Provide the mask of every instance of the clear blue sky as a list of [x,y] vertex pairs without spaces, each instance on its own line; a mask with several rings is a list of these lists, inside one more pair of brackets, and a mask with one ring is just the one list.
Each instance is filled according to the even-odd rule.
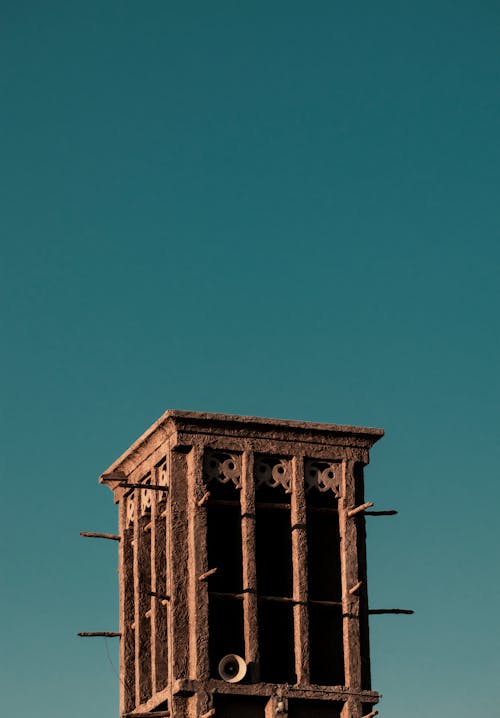
[[[371,606],[415,608],[415,615],[371,618],[373,683],[385,696],[379,708],[382,718],[465,718],[497,715],[500,670],[498,524],[500,493],[498,477],[500,186],[500,5],[492,0],[453,0],[326,2],[140,2],[4,0],[0,3],[2,316],[2,388],[1,657],[2,711],[20,718],[107,718],[117,715],[118,683],[102,642],[75,638],[77,630],[117,630],[116,545],[78,538],[79,530],[114,531],[117,521],[110,491],[97,485],[97,475],[168,407],[382,426],[386,431],[367,471],[367,495],[380,508],[400,508],[396,518],[372,519],[368,527]],[[111,660],[116,665],[116,643],[108,643]]]

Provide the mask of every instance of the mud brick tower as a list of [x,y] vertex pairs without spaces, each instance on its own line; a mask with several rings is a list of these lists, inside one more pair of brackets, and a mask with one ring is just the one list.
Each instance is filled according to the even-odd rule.
[[369,449],[384,433],[380,429],[169,410],[100,477],[112,490],[119,509],[121,716],[169,716],[179,718],[355,718],[372,714],[379,695],[370,688],[363,468],[369,462]]

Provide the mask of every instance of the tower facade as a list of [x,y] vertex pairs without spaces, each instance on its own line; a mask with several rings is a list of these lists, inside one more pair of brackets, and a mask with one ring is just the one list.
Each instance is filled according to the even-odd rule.
[[364,512],[365,504],[363,470],[369,459],[369,449],[384,433],[379,429],[169,410],[100,477],[112,490],[119,509],[120,642],[121,716],[169,716],[179,718],[358,718],[372,714],[379,697],[371,688],[370,675]]

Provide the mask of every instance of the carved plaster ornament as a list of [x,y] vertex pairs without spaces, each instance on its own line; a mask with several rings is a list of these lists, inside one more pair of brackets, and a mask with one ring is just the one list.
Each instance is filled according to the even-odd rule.
[[241,456],[237,454],[212,451],[205,454],[204,463],[204,476],[207,484],[214,481],[224,484],[231,482],[239,489],[241,485],[240,481],[241,475]]
[[131,495],[126,498],[126,527],[129,528],[131,523],[133,524],[135,517],[135,504],[133,495]]
[[317,460],[307,460],[305,464],[305,484],[307,492],[315,488],[321,492],[332,490],[336,498],[340,498],[340,478],[339,474],[340,468],[339,464],[334,462],[328,462]]
[[[136,489],[140,491],[141,516],[151,511],[152,501],[152,490],[142,489]],[[146,476],[141,483],[147,484],[151,483],[151,475]]]
[[167,458],[157,469],[157,481],[158,485],[164,486],[168,486],[168,475]]
[[254,470],[254,474],[257,484],[257,488],[264,484],[271,488],[275,488],[281,485],[287,492],[291,492],[291,480],[292,476],[291,467],[291,461],[284,459],[276,459],[273,457],[262,457],[255,460]]

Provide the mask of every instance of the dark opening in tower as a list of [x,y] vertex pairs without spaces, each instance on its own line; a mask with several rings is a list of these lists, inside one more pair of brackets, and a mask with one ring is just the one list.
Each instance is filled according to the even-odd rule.
[[260,671],[261,680],[274,683],[296,683],[294,648],[292,540],[291,533],[291,469],[289,460],[266,456],[258,456],[255,460],[254,471],[256,507],[256,554]]
[[309,630],[310,658],[310,677],[312,683],[323,685],[344,685],[344,677],[342,599],[339,519],[338,514],[339,482],[340,465],[324,462],[308,461],[305,470],[308,560]]
[[242,582],[242,554],[240,496],[241,457],[219,452],[209,452],[205,458],[205,484],[211,495],[207,503],[207,556],[209,569],[218,569],[209,579],[209,651],[210,675],[219,678],[218,666],[221,659],[228,654],[245,655],[243,621]]

